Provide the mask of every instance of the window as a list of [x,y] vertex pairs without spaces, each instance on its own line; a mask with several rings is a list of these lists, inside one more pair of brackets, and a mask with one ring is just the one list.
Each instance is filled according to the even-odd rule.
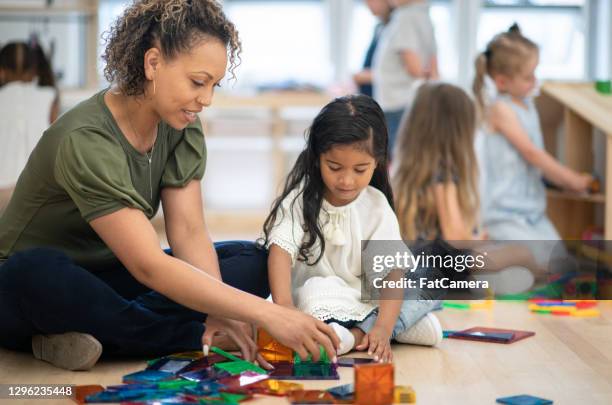
[[[451,17],[452,0],[439,0],[430,2],[430,14],[434,27],[438,51],[439,67],[441,76],[444,80],[455,81],[458,74],[456,49],[453,38],[454,21]],[[349,46],[349,67],[353,73],[361,69],[366,52],[372,38],[373,32],[378,20],[371,13],[363,0],[353,0],[353,14],[351,32]]]
[[[255,88],[267,84],[310,84],[327,88],[335,79],[350,80],[350,74],[360,69],[377,21],[362,0],[332,3],[338,0],[224,0],[224,11],[238,28],[243,45],[242,62],[237,71],[238,81],[230,84],[229,89]],[[471,82],[474,46],[480,52],[493,36],[517,21],[523,32],[540,46],[541,53],[538,74],[540,78],[565,79],[580,79],[586,76],[586,42],[585,0],[486,0],[475,6],[473,16],[466,19],[465,14],[457,12],[464,6],[457,0],[430,0],[430,13],[435,29],[441,78],[452,82],[467,83]],[[100,0],[99,19],[100,33],[104,32],[129,2],[128,0]],[[468,25],[475,25],[478,18],[477,27],[471,35]],[[101,60],[99,66],[100,79],[104,85]]]
[[97,45],[98,47],[98,62],[97,66],[100,85],[102,87],[108,84],[105,79],[103,74],[104,62],[101,58],[101,56],[104,51],[105,44],[103,39],[101,38],[104,33],[108,31],[130,2],[127,0],[100,0],[98,14],[98,23],[99,41]]
[[86,84],[84,61],[86,60],[86,31],[87,17],[81,12],[69,10],[53,14],[49,14],[32,6],[32,10],[22,10],[4,13],[0,13],[0,46],[8,42],[17,41],[27,41],[33,35],[37,36],[44,51],[50,58],[50,62],[58,80],[58,85],[64,87],[80,87]]
[[256,1],[226,0],[223,5],[227,16],[238,28],[243,47],[241,66],[237,70],[237,87],[253,87],[257,85],[292,81],[301,84],[327,85],[332,80],[333,68],[329,53],[328,26],[322,1]]
[[524,34],[538,44],[540,48],[540,62],[537,74],[541,79],[582,79],[586,76],[585,59],[585,24],[583,14],[584,0],[530,0],[498,1],[489,0],[484,3],[481,13],[477,37],[477,46],[479,51],[483,50],[490,39],[496,34],[506,29],[516,21]]

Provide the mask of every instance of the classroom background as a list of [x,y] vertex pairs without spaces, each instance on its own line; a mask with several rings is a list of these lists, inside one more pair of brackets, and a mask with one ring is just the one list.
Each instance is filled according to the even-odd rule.
[[[362,0],[224,0],[226,14],[238,27],[243,45],[242,62],[237,71],[237,80],[224,81],[216,94],[212,107],[203,112],[209,155],[203,190],[208,222],[214,239],[256,237],[281,180],[288,171],[303,146],[304,132],[319,108],[333,97],[357,91],[351,76],[360,69],[377,21]],[[536,74],[541,83],[551,80],[571,82],[609,78],[611,71],[612,5],[606,0],[434,0],[430,2],[430,13],[434,26],[438,49],[440,78],[469,90],[474,72],[474,59],[492,36],[517,22],[526,36],[532,39],[541,47],[541,61]],[[99,56],[103,49],[102,35],[127,4],[120,0],[1,0],[0,5],[0,43],[36,37],[51,60],[60,92],[60,112],[65,111],[107,85],[102,74],[103,62]],[[603,176],[605,171],[605,139],[596,132],[593,141],[593,171]],[[561,130],[549,136],[558,156],[564,156]],[[601,197],[595,207],[588,207],[601,225],[605,215]]]

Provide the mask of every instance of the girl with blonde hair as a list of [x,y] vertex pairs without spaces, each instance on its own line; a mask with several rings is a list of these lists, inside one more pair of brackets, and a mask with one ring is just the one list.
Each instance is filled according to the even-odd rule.
[[466,240],[474,238],[473,231],[477,224],[478,201],[477,180],[478,172],[473,144],[476,122],[476,110],[470,97],[461,89],[448,83],[423,84],[419,89],[412,109],[404,118],[399,134],[392,177],[397,211],[403,238],[407,240],[425,239]]
[[[579,173],[563,165],[544,149],[538,114],[531,95],[536,85],[535,71],[539,61],[538,46],[523,35],[515,23],[508,31],[496,35],[488,44],[486,50],[478,56],[475,63],[476,71],[473,87],[484,129],[485,157],[483,166],[487,179],[486,185],[487,203],[482,218],[491,238],[498,240],[559,240],[559,235],[546,214],[546,196],[543,178],[563,189],[575,192],[586,192],[593,179],[590,175]],[[485,96],[485,80],[487,76],[493,81],[497,95],[489,101]],[[549,259],[540,255],[539,262]]]

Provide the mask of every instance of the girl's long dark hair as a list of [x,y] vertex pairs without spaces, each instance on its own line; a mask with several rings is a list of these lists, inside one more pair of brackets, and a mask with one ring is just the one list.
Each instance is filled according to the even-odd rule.
[[[273,203],[271,212],[264,223],[265,244],[267,245],[271,231],[276,224],[282,202],[295,189],[300,188],[296,197],[291,203],[291,212],[298,197],[303,199],[303,213],[305,238],[299,249],[298,260],[311,264],[317,264],[325,251],[325,242],[318,218],[322,203],[325,186],[321,177],[320,156],[336,145],[354,145],[367,151],[376,160],[376,167],[369,184],[382,192],[393,209],[393,196],[388,175],[388,141],[387,128],[384,115],[378,103],[370,97],[363,95],[354,95],[337,98],[325,106],[315,118],[307,133],[307,143],[287,178],[281,195]],[[310,250],[315,244],[318,238],[321,244],[321,253],[313,262],[309,262]]]

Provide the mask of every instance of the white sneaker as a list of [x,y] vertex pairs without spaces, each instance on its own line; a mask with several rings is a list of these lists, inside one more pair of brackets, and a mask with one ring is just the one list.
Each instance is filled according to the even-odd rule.
[[98,340],[89,334],[74,332],[63,333],[65,334],[41,335],[36,335],[32,337],[32,350],[35,358],[48,362],[57,367],[69,370],[89,370],[95,365],[102,353],[102,345]]
[[428,313],[415,324],[412,327],[396,336],[395,340],[400,343],[430,346],[435,346],[441,342],[443,337],[443,333],[441,325],[438,319],[432,312]]
[[355,339],[353,334],[348,329],[341,325],[335,322],[328,324],[333,328],[340,340],[340,345],[337,352],[338,355],[342,355],[347,353],[351,351],[355,344]]
[[491,289],[495,295],[502,295],[517,294],[525,292],[532,288],[535,282],[535,278],[532,272],[527,268],[520,266],[510,266],[499,271],[491,273],[479,273],[474,272],[472,276],[475,280],[484,281],[488,281]]

